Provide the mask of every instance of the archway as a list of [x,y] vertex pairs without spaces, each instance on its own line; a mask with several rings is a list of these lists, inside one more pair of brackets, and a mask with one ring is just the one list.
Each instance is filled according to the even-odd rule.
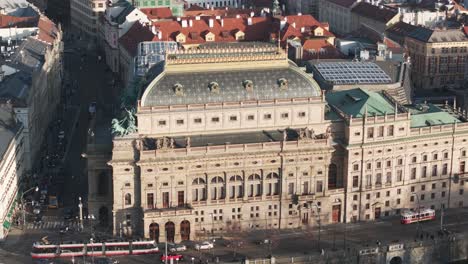
[[156,223],[151,223],[149,227],[149,231],[150,239],[157,241],[155,242],[158,243],[159,243],[159,236],[160,234],[159,229],[159,225]]
[[399,264],[403,263],[402,258],[398,256],[393,257],[390,261],[390,264]]
[[167,242],[174,242],[175,232],[175,226],[173,222],[168,222],[165,224],[166,238]]
[[107,226],[108,224],[109,215],[109,211],[107,207],[103,206],[99,209],[99,223],[104,226]]
[[180,223],[181,232],[180,230],[181,236],[181,240],[190,240],[190,222],[186,220],[185,220]]

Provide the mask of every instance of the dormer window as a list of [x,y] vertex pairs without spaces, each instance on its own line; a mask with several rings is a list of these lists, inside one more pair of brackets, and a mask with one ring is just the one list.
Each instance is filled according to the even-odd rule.
[[210,82],[208,86],[211,92],[214,93],[219,94],[220,90],[219,84],[216,82]]
[[280,89],[283,90],[287,90],[288,88],[288,82],[286,78],[279,78],[277,82]]
[[244,88],[249,92],[253,92],[254,84],[253,86],[253,81],[249,80],[244,80],[242,84],[243,84]]
[[184,96],[184,92],[182,84],[178,83],[177,83],[175,84],[174,84],[173,88],[176,95],[179,96]]

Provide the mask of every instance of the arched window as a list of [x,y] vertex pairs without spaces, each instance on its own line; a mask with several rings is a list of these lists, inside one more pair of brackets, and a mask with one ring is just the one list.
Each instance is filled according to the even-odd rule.
[[192,201],[205,201],[207,196],[206,193],[206,183],[204,179],[199,177],[199,178],[194,179],[192,185]]
[[218,176],[216,177],[215,177],[211,179],[211,183],[223,183],[224,181],[222,177]]
[[257,174],[253,174],[249,176],[248,179],[251,183],[249,183],[248,190],[248,196],[250,197],[257,196],[261,196],[262,194],[262,187],[261,176]]
[[337,187],[337,166],[333,163],[329,165],[328,172],[328,189],[332,189]]
[[194,185],[205,184],[205,180],[202,178],[197,178],[195,179],[194,179],[192,184]]
[[279,193],[279,175],[276,173],[273,172],[266,175],[266,181],[267,187],[266,185],[267,190],[266,191],[266,195],[278,195]]
[[130,193],[126,193],[128,194],[125,194],[125,199],[124,199],[125,201],[125,205],[131,205],[132,203],[132,198]]
[[224,181],[222,177],[218,176],[217,176],[213,178],[212,177],[210,186],[211,194],[211,199],[214,200],[220,199],[224,199],[225,197]]
[[243,180],[241,176],[237,175],[230,177],[229,182],[230,187],[229,188],[229,197],[230,199],[239,198],[243,197]]

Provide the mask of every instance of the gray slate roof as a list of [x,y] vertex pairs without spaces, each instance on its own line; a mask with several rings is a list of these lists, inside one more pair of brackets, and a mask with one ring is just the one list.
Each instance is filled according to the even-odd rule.
[[419,26],[418,28],[412,31],[407,36],[423,42],[433,43],[440,42],[451,42],[464,41],[468,41],[468,39],[464,33],[459,29],[436,30],[433,30]]
[[[153,87],[148,87],[146,98],[142,98],[142,106],[149,106],[185,104],[194,104],[232,102],[251,100],[262,100],[296,98],[321,96],[320,88],[316,82],[299,69],[291,66],[287,68],[226,71],[205,72],[164,73]],[[176,83],[180,83],[183,87],[184,92],[184,96],[180,96],[176,95],[173,88]],[[219,94],[212,93],[208,86],[211,82],[218,82],[220,89]],[[278,79],[286,78],[288,82],[288,90],[281,90],[278,85]],[[254,87],[252,92],[247,92],[242,83],[246,80],[252,80]]]

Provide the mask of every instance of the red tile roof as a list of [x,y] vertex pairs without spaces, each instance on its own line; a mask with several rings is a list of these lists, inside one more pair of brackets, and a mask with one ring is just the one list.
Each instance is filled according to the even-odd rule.
[[45,42],[52,45],[57,36],[58,29],[55,23],[51,21],[51,20],[44,16],[41,16],[38,23],[39,32],[37,38],[40,40]]
[[467,36],[468,34],[468,26],[464,26],[463,29],[464,32]]
[[171,11],[169,7],[162,7],[158,8],[144,8],[140,9],[150,20],[161,19],[165,19],[173,17],[172,11]]
[[151,30],[148,27],[141,25],[138,21],[133,24],[130,28],[123,36],[119,38],[118,43],[132,56],[137,56],[137,48],[139,43],[141,42],[154,40],[155,37]]
[[334,46],[325,40],[321,39],[309,39],[304,41],[303,42],[303,56],[302,60],[319,59],[317,58],[328,59],[339,58],[343,58],[343,54]]
[[[181,18],[180,21],[173,20],[165,21],[157,21],[153,23],[156,31],[160,32],[160,40],[170,40],[175,41],[178,34],[182,33],[186,38],[185,44],[199,44],[204,43],[206,34],[211,31],[215,36],[215,42],[229,42],[236,41],[235,34],[240,31],[245,34],[244,40],[249,41],[269,41],[276,38],[280,27],[280,20],[270,17],[242,17],[238,18],[234,17],[224,17],[220,19],[214,19],[214,17],[199,17],[199,19],[187,18]],[[321,26],[322,24],[309,15],[304,15],[300,16],[288,16],[282,19],[286,20],[284,27],[281,33],[283,45],[288,38],[298,38],[302,39],[306,38],[315,37],[313,31],[318,27],[323,28],[323,34],[320,38],[334,37],[334,35]],[[210,20],[213,20],[213,26],[209,27]],[[186,23],[186,27],[181,26]]]
[[38,21],[38,17],[18,17],[0,14],[0,28],[17,27],[34,27],[36,26]]

